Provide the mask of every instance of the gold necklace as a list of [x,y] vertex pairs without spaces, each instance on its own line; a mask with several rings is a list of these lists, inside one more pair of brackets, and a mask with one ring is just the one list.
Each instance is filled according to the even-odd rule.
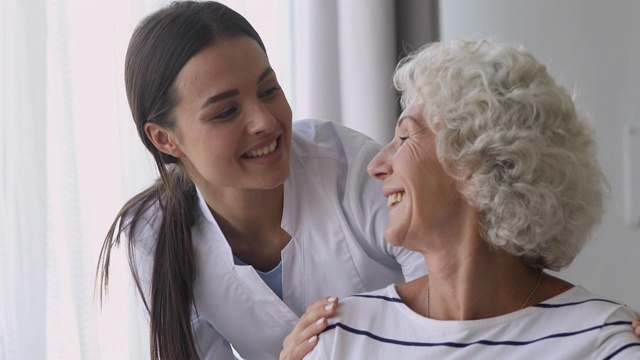
[[534,288],[527,298],[523,305],[520,308],[520,310],[525,308],[531,299],[535,292],[536,292],[540,285],[543,272],[541,269],[538,276],[537,282]]
[[[539,273],[536,284],[524,303],[520,308],[520,310],[525,308],[527,304],[528,304],[532,297],[538,289],[540,285],[543,272],[542,269]],[[430,306],[429,293],[430,293],[429,289],[430,289],[429,285],[427,285],[426,297],[427,307],[426,311],[427,315],[427,318],[430,318]]]
[[427,318],[430,318],[430,309],[429,294],[429,290],[430,288],[428,283],[427,285],[426,299],[427,303]]

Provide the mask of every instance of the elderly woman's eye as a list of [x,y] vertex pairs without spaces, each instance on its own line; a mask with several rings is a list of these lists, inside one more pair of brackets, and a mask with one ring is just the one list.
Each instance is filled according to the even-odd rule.
[[407,135],[405,136],[399,136],[399,138],[401,142],[402,143],[410,137]]

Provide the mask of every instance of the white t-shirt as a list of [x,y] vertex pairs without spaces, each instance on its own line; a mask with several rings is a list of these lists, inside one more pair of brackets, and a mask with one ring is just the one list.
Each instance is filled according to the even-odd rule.
[[[244,359],[278,359],[285,336],[289,334],[309,304],[325,296],[333,295],[342,297],[383,287],[391,283],[414,279],[427,272],[421,255],[387,244],[383,232],[388,220],[386,201],[381,192],[382,183],[367,175],[366,166],[381,147],[368,137],[334,122],[317,120],[301,120],[293,122],[291,165],[291,175],[284,185],[284,204],[282,226],[293,238],[282,252],[282,301],[265,283],[251,266],[235,265],[230,247],[202,197],[198,193],[200,213],[191,232],[197,267],[194,295],[198,312],[193,314],[193,326],[201,359],[233,359],[230,342]],[[159,221],[158,209],[148,211],[147,225],[136,228],[136,264],[147,298],[151,275],[153,250]]]
[[338,308],[338,315],[330,319],[330,327],[320,335],[318,345],[304,360],[332,359],[483,359],[640,359],[640,340],[634,335],[630,323],[638,315],[633,310],[613,300],[595,295],[581,287],[577,286],[542,303],[505,315],[487,319],[466,321],[441,321],[424,317],[412,311],[400,299],[393,284],[383,289],[342,299]]

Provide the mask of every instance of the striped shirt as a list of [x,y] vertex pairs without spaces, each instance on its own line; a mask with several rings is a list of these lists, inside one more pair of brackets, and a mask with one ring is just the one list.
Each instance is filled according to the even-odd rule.
[[581,287],[577,286],[544,302],[509,314],[487,319],[464,321],[443,321],[426,318],[412,311],[400,299],[393,284],[383,289],[346,298],[341,300],[336,317],[330,319],[330,326],[321,334],[318,346],[304,359],[532,359],[640,359],[640,340],[634,335],[630,323],[639,314],[626,306],[611,299],[595,295]]

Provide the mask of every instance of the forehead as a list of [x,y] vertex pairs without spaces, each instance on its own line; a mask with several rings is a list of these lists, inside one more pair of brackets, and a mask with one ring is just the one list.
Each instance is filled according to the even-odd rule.
[[256,78],[270,65],[265,53],[255,40],[246,36],[239,36],[226,39],[222,39],[213,44],[202,49],[187,61],[178,74],[176,81],[176,87],[180,93],[190,90],[203,91],[212,86],[224,88],[233,86],[239,81],[249,78]]

